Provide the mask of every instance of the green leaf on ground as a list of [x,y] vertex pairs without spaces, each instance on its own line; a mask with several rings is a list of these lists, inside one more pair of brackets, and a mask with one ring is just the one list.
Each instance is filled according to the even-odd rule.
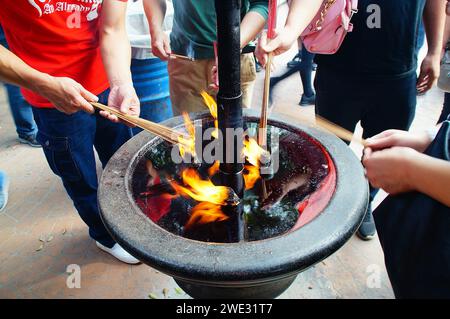
[[147,296],[151,299],[159,299],[157,295],[153,293],[151,293]]
[[181,295],[182,294],[184,293],[182,289],[178,287],[176,287],[175,290],[176,293]]

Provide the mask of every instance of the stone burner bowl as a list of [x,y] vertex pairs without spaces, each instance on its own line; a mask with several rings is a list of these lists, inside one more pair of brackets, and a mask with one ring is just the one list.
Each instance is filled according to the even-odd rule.
[[[138,163],[149,149],[161,143],[161,139],[146,132],[139,134],[125,144],[111,159],[104,171],[100,182],[98,197],[101,215],[104,223],[114,239],[135,257],[152,267],[174,278],[178,285],[193,298],[275,298],[288,288],[299,273],[328,257],[342,247],[358,228],[367,210],[369,199],[368,185],[360,162],[348,146],[334,135],[295,123],[291,119],[274,114],[269,120],[269,125],[288,127],[295,134],[300,131],[307,134],[320,144],[329,155],[335,167],[335,186],[324,207],[299,228],[272,238],[256,241],[233,243],[211,243],[192,240],[178,236],[162,228],[148,218],[137,205],[131,189],[133,173]],[[170,127],[184,126],[182,117],[176,117],[162,123]],[[257,121],[259,113],[249,110],[244,110],[245,121]],[[207,113],[190,115],[193,120],[210,118]]]

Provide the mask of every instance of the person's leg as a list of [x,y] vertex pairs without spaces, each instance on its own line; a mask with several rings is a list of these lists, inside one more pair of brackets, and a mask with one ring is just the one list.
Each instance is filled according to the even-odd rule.
[[[416,93],[416,75],[415,74],[405,79],[385,81],[378,81],[372,84],[372,92],[386,92],[382,95],[373,95],[374,105],[363,114],[361,121],[361,125],[363,129],[363,138],[368,138],[378,134],[386,130],[391,129],[409,130],[409,129],[414,118],[417,100]],[[371,206],[358,231],[358,235],[361,239],[366,240],[372,239],[376,232]],[[379,190],[370,185],[370,202],[371,204]]]
[[40,146],[35,139],[37,132],[37,127],[35,123],[31,106],[24,99],[20,91],[19,87],[7,84],[5,84],[6,91],[9,104],[10,108],[16,128],[17,133],[22,143],[26,143],[36,147]]
[[94,153],[93,147],[96,128],[96,116],[85,113],[80,111],[72,115],[67,115],[54,109],[44,109],[32,108],[38,128],[37,139],[42,145],[48,163],[53,172],[61,178],[65,188],[80,216],[89,228],[89,233],[92,238],[103,245],[109,247],[113,247],[115,243],[101,221],[97,204],[97,190],[98,186]]
[[312,77],[313,67],[314,54],[307,51],[305,47],[302,51],[302,61],[300,65],[300,75],[302,82],[304,92],[301,99],[300,104],[302,106],[310,105],[314,105],[315,101],[315,93],[313,87],[313,81]]
[[7,204],[8,198],[9,185],[9,181],[8,177],[4,171],[0,170],[0,212],[4,210]]
[[443,122],[447,119],[450,114],[450,93],[447,93],[446,91],[445,95],[443,108],[441,114],[437,123],[439,123],[438,124]]
[[[98,114],[95,115],[96,127],[94,145],[104,168],[109,160],[119,148],[133,136],[132,129],[121,123],[114,123],[104,118]],[[99,102],[107,105],[109,90],[99,95]]]
[[242,98],[242,106],[245,108],[251,108],[252,104],[252,100],[255,82],[256,80],[256,73],[255,62],[253,57],[253,53],[249,53],[241,55],[241,86],[243,95]]
[[364,95],[359,92],[350,91],[348,86],[351,86],[349,79],[344,79],[338,74],[324,70],[319,68],[315,79],[316,95],[316,105],[315,110],[316,114],[352,132],[354,131],[357,123],[361,119],[362,110],[365,106]]
[[200,112],[208,110],[200,94],[202,90],[207,92],[214,97],[216,94],[209,86],[211,83],[211,72],[212,68],[215,63],[214,59],[190,61],[186,61],[179,59],[169,60],[168,66],[170,86],[170,92],[172,103],[173,112],[175,116],[181,115],[184,112]]
[[374,102],[373,107],[368,109],[363,115],[361,122],[363,130],[363,138],[369,138],[386,130],[390,129],[409,130],[415,115],[417,99],[416,94],[416,75],[414,74],[406,78],[400,79],[379,81],[372,85],[373,92],[383,92],[385,93],[373,96]]

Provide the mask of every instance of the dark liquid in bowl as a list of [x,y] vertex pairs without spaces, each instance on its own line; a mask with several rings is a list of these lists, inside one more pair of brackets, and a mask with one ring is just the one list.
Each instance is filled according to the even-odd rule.
[[[329,159],[320,144],[301,131],[292,131],[286,128],[269,126],[269,144],[277,135],[279,142],[272,145],[271,153],[278,157],[279,166],[270,177],[259,179],[252,189],[245,191],[243,200],[239,206],[230,209],[242,214],[244,222],[245,241],[254,241],[275,237],[287,232],[295,225],[299,217],[298,205],[316,191],[329,172]],[[172,196],[176,193],[165,181],[169,178],[180,181],[179,177],[182,170],[190,166],[195,167],[202,177],[206,178],[210,164],[194,165],[187,164],[175,165],[171,159],[172,145],[162,142],[156,146],[151,148],[138,164],[133,174],[132,181],[132,188],[135,199],[138,205],[147,216],[161,227],[177,235],[196,240],[211,242],[230,242],[230,226],[227,220],[194,225],[186,228],[186,224],[189,219],[191,210],[199,202],[180,196]],[[151,164],[158,177],[151,177],[148,172],[148,160]],[[249,134],[256,131],[256,123],[247,122]],[[212,179],[217,186],[216,175]],[[267,198],[263,199],[263,194],[267,194]],[[147,193],[151,189],[151,196]]]

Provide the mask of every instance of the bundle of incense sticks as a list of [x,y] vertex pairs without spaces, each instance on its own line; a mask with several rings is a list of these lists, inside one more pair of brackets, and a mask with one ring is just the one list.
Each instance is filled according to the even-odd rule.
[[192,62],[196,60],[194,58],[182,55],[172,53],[168,55],[170,56],[169,57],[173,59],[179,59],[183,60],[192,61]]
[[[267,120],[269,101],[270,85],[271,67],[273,58],[273,54],[269,52],[267,63],[266,62],[264,85],[263,98],[260,121],[258,137],[258,144],[262,147],[266,147],[267,141]],[[267,36],[268,40],[275,38],[275,33],[277,14],[277,0],[269,0],[269,6],[268,27]]]
[[367,142],[363,139],[354,135],[354,133],[326,119],[318,115],[316,115],[313,117],[302,115],[299,119],[302,123],[307,124],[310,126],[315,127],[322,130],[327,131],[335,135],[341,139],[348,142],[355,142],[363,146],[367,146]]
[[315,121],[314,123],[316,127],[326,130],[334,134],[338,137],[348,142],[352,142],[353,141],[364,146],[367,146],[367,142],[364,139],[354,136],[354,133],[330,121],[323,118],[318,115],[315,116]]
[[105,105],[99,103],[91,102],[91,105],[100,110],[105,111],[116,116],[123,121],[133,125],[149,132],[155,135],[160,137],[170,143],[175,144],[181,144],[185,141],[191,140],[189,136],[173,129],[144,119],[126,114]]

